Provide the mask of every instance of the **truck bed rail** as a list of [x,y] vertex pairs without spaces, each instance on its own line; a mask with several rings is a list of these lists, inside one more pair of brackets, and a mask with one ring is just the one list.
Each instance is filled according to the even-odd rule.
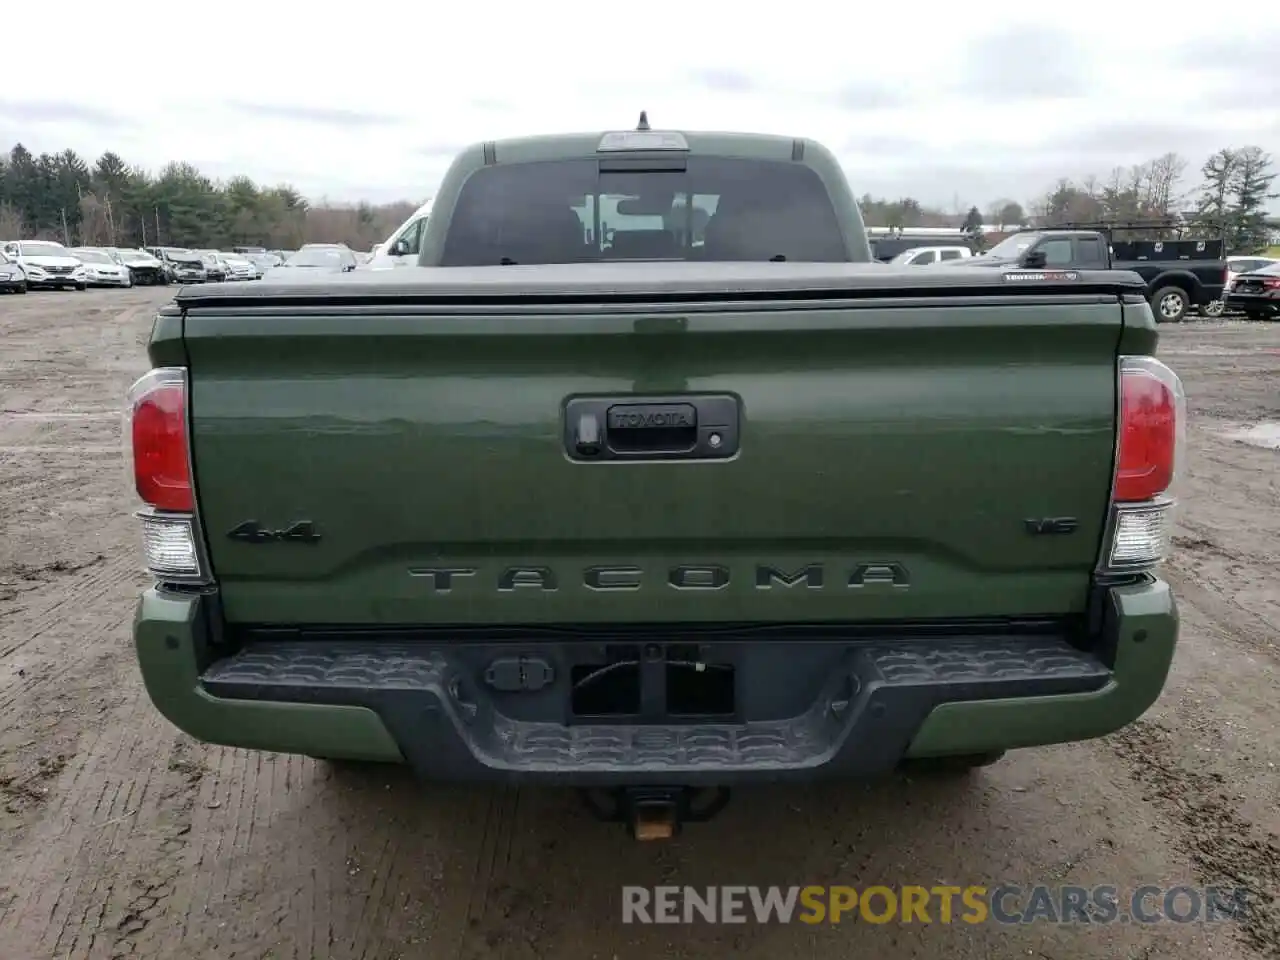
[[176,302],[187,308],[234,308],[279,305],[339,306],[380,303],[462,306],[552,303],[563,304],[697,302],[819,300],[882,297],[928,297],[954,295],[1022,296],[1055,293],[1116,295],[1145,289],[1141,278],[1124,270],[1018,270],[983,271],[937,268],[893,267],[883,264],[641,262],[637,263],[405,268],[393,272],[358,271],[321,280],[262,282],[246,287],[215,285],[182,288]]

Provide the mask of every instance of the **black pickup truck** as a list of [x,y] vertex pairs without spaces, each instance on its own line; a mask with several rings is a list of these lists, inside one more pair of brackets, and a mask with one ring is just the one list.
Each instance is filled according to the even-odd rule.
[[1227,265],[1224,259],[1224,243],[1220,240],[1108,241],[1107,235],[1099,230],[1053,228],[1023,231],[1013,234],[982,255],[952,262],[952,266],[1068,270],[1123,270],[1138,274],[1146,284],[1147,297],[1158,322],[1180,322],[1193,306],[1204,311],[1221,302],[1226,281]]

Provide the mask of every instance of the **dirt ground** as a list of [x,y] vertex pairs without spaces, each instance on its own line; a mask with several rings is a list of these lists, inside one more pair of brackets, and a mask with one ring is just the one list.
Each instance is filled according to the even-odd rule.
[[[1166,570],[1178,594],[1185,627],[1170,686],[1148,716],[1119,735],[1083,744],[1018,753],[958,784],[897,778],[882,783],[740,791],[722,817],[667,844],[632,844],[619,827],[590,821],[573,794],[544,790],[420,786],[398,770],[348,777],[307,759],[204,747],[182,736],[153,710],[139,682],[128,633],[134,598],[145,582],[122,459],[119,412],[125,389],[146,366],[142,346],[163,291],[135,290],[0,297],[0,954],[7,960],[132,956],[151,958],[509,958],[796,957],[1041,958],[1045,960],[1280,957],[1280,731],[1280,450],[1234,440],[1231,431],[1280,417],[1280,324],[1190,323],[1165,331],[1160,354],[1184,376],[1192,411],[1189,474],[1176,554]],[[623,925],[622,884],[874,884],[1112,884],[1127,892],[1145,883],[1248,886],[1256,902],[1244,920],[1204,924],[984,925]]]

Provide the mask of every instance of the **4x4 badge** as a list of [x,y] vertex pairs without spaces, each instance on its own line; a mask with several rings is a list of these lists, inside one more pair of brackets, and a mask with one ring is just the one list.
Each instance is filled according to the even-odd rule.
[[285,528],[276,530],[265,529],[257,521],[249,520],[241,523],[227,534],[227,538],[251,544],[259,544],[273,542],[315,543],[321,539],[312,521],[306,520],[298,521]]

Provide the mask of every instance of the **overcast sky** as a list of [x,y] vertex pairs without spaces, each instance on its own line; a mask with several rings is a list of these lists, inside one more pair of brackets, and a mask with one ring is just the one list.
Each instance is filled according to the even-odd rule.
[[495,0],[472,6],[416,2],[187,4],[134,0],[40,37],[26,7],[16,22],[31,42],[7,44],[0,98],[0,146],[19,141],[35,152],[73,148],[92,160],[108,148],[153,171],[172,158],[191,161],[215,178],[244,173],[261,182],[290,182],[309,196],[348,200],[423,199],[432,193],[455,150],[471,141],[532,133],[633,127],[642,108],[656,127],[748,130],[815,137],[839,154],[856,193],[912,197],[947,208],[1008,196],[1027,202],[1061,176],[1081,177],[1176,150],[1190,161],[1189,189],[1205,156],[1221,146],[1258,144],[1280,160],[1280,18],[1218,16],[1204,9],[1190,21],[1143,5],[1073,3],[1069,8],[942,2],[854,5],[790,0],[784,3],[597,3]]

